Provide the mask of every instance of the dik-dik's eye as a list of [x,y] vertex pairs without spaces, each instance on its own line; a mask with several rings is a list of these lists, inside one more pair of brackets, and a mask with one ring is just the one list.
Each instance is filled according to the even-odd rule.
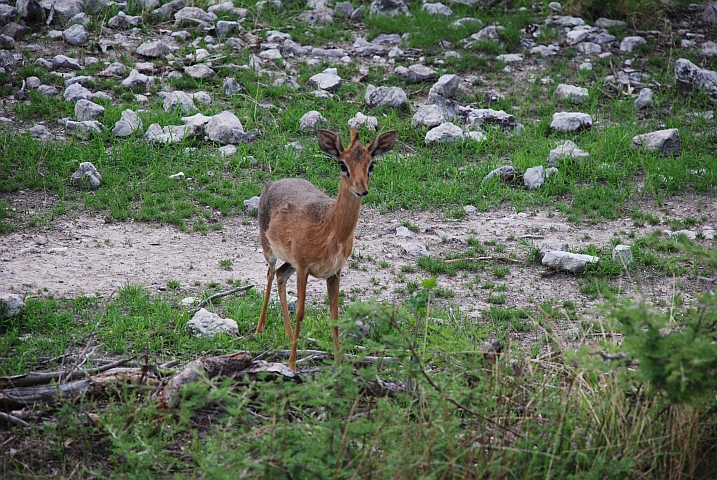
[[340,164],[341,173],[344,175],[347,175],[345,176],[350,177],[350,173],[348,167],[345,162],[341,161]]
[[368,175],[371,176],[373,174],[374,170],[374,164],[373,162],[369,165],[368,170]]

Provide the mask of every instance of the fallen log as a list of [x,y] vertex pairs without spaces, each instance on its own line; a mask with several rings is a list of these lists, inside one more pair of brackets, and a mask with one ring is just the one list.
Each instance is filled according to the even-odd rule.
[[48,384],[61,378],[65,379],[68,376],[67,380],[75,380],[110,370],[114,368],[119,367],[134,359],[134,357],[123,359],[103,366],[87,370],[77,369],[73,372],[70,370],[40,373],[33,373],[18,375],[7,377],[0,377],[0,389],[26,387]]
[[61,399],[74,398],[78,396],[97,396],[106,393],[109,388],[114,388],[120,384],[131,384],[157,386],[160,380],[152,373],[140,368],[116,368],[91,377],[66,383],[12,388],[0,390],[0,406],[7,408],[21,408],[38,403],[54,403]]
[[201,357],[189,363],[178,374],[164,382],[161,389],[154,395],[162,408],[171,408],[181,387],[189,383],[197,381],[203,377],[211,378],[221,375],[231,376],[237,372],[246,370],[252,363],[252,356],[247,352],[239,352],[234,354],[211,357]]

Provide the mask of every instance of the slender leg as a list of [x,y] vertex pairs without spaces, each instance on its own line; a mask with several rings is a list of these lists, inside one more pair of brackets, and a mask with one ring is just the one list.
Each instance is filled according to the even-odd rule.
[[305,311],[306,289],[308,278],[308,271],[300,268],[297,272],[297,292],[298,296],[296,316],[296,325],[293,334],[293,338],[291,346],[291,351],[289,359],[289,367],[296,372],[296,365],[297,349],[301,323],[303,319]]
[[277,285],[284,323],[287,342],[291,342],[293,335],[288,307],[286,291],[286,284],[291,276],[296,270],[290,263],[284,263],[280,268],[276,270],[277,280]]
[[[338,320],[339,287],[340,283],[340,276],[341,272],[340,271],[335,275],[326,279],[330,310],[330,318],[333,322]],[[340,348],[338,326],[332,326],[333,341],[335,349],[335,358],[339,359],[339,352]]]
[[260,317],[255,334],[257,335],[263,332],[265,328],[266,321],[267,309],[270,297],[271,288],[275,274],[276,259],[269,261],[269,265],[267,275],[267,284],[263,304],[261,313]]

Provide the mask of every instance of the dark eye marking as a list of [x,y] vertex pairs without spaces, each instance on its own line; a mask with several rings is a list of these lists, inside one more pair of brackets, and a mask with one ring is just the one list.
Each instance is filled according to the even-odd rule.
[[342,174],[348,176],[346,177],[350,177],[350,173],[348,167],[345,162],[341,161],[340,162],[340,167]]
[[373,162],[369,164],[368,170],[368,174],[371,175],[373,174],[374,168],[374,164]]

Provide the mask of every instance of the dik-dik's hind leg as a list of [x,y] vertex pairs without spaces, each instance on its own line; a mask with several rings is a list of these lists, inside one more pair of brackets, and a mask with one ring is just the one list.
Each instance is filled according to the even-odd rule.
[[293,335],[288,307],[286,291],[286,283],[296,270],[290,263],[285,263],[276,271],[277,277],[277,285],[284,323],[287,341],[291,342]]
[[[330,310],[330,319],[334,322],[338,320],[338,308],[340,277],[341,272],[340,271],[335,275],[326,279]],[[338,326],[334,325],[332,328],[333,341],[336,352],[334,358],[338,358],[340,348]]]
[[268,303],[270,298],[270,294],[273,281],[275,274],[275,269],[276,259],[268,262],[269,263],[267,275],[267,284],[261,313],[260,317],[255,334],[257,335],[263,332],[265,328],[267,311]]

